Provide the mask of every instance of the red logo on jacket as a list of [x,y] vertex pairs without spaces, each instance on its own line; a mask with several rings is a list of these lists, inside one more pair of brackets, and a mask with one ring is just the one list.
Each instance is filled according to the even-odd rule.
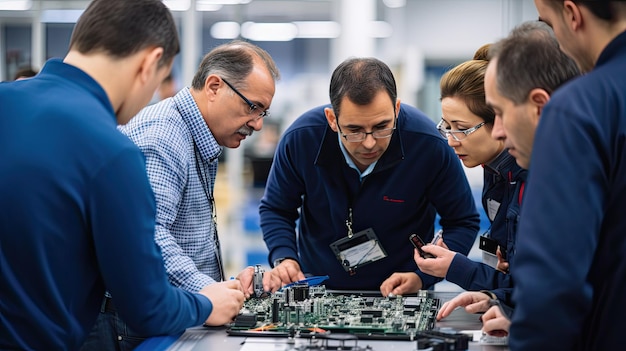
[[384,196],[383,197],[384,202],[385,201],[397,203],[403,203],[406,201],[402,199],[395,199],[391,198],[386,195]]

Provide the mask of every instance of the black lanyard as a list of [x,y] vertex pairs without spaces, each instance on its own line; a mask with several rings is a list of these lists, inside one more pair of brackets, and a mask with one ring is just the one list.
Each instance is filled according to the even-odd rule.
[[214,233],[214,242],[216,250],[216,257],[220,275],[217,281],[220,281],[224,279],[224,271],[220,243],[218,235],[217,226],[217,216],[216,211],[215,200],[212,192],[209,187],[209,180],[207,176],[204,171],[204,167],[201,166],[200,163],[202,159],[196,143],[194,142],[194,149],[196,161],[195,163],[197,172],[199,176],[202,187],[209,202],[211,206],[211,214],[213,223]]

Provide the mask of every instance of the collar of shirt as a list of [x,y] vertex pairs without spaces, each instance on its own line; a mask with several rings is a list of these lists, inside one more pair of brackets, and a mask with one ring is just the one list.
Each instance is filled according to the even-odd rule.
[[378,161],[376,161],[371,164],[362,172],[360,171],[351,158],[344,146],[341,140],[341,134],[337,132],[339,145],[342,152],[345,160],[348,165],[359,173],[360,181],[362,182],[365,177],[370,174],[371,174],[375,166]]
[[184,88],[173,97],[176,106],[192,134],[193,139],[197,146],[202,158],[210,163],[215,162],[221,154],[223,149],[217,142],[202,115],[191,93],[188,88]]
[[515,162],[515,159],[508,153],[508,149],[503,149],[497,157],[490,162],[483,165],[484,169],[489,172],[494,174],[501,175],[501,170],[505,167],[509,167],[511,162]]

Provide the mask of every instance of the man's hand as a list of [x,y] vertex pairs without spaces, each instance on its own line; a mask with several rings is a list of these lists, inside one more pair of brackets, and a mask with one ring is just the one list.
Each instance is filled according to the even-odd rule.
[[236,317],[243,306],[244,300],[244,295],[243,288],[239,280],[231,280],[222,282],[210,284],[201,289],[198,293],[199,293],[207,297],[212,302],[213,310],[204,323],[211,326],[216,326],[223,325],[230,322]]
[[425,273],[436,277],[445,278],[448,270],[453,259],[456,254],[456,252],[447,249],[443,247],[443,241],[440,245],[434,245],[430,244],[422,246],[422,250],[435,256],[435,258],[427,258],[425,259],[421,257],[416,249],[414,251],[414,259],[420,270]]
[[401,295],[409,293],[414,293],[418,291],[422,288],[422,282],[420,277],[416,273],[412,272],[395,272],[380,285],[380,291],[383,296],[389,296],[389,294],[397,295]]
[[[246,299],[253,295],[254,291],[254,267],[249,266],[242,270],[239,274],[236,279],[240,281],[243,288],[244,294]],[[263,273],[263,292],[275,292],[282,287],[281,278],[273,271],[267,271]]]
[[483,332],[493,336],[499,337],[503,337],[508,335],[511,322],[502,312],[499,306],[493,306],[481,317],[483,324]]
[[498,247],[496,253],[498,260],[496,269],[504,273],[509,273],[509,263],[505,260],[503,258],[502,253],[499,246]]
[[[281,278],[276,269],[270,271],[264,272],[263,277],[263,288],[265,292],[275,292],[281,288],[284,285]],[[300,272],[302,276],[304,275]]]
[[472,291],[467,291],[460,294],[443,304],[438,313],[437,320],[441,320],[449,315],[458,307],[465,307],[465,310],[469,313],[477,313],[486,311],[489,307],[489,303],[490,297],[486,294],[482,292]]
[[[275,266],[271,272],[271,278],[268,278],[269,287],[272,288],[276,285],[273,284],[278,281],[274,276],[278,277],[280,280],[280,286],[301,280],[306,278],[305,277],[297,261],[290,259],[285,259],[277,266]],[[264,276],[264,289],[266,282]]]
[[254,291],[253,289],[254,267],[248,266],[237,275],[236,279],[240,281],[243,291],[244,295],[246,299],[250,297]]

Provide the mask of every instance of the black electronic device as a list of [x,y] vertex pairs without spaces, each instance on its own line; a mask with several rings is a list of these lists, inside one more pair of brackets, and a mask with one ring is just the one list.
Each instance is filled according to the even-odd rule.
[[424,258],[435,258],[435,256],[429,253],[427,253],[422,250],[422,246],[426,245],[425,244],[421,238],[416,234],[411,234],[409,238],[409,239],[413,245],[418,251],[421,257]]

